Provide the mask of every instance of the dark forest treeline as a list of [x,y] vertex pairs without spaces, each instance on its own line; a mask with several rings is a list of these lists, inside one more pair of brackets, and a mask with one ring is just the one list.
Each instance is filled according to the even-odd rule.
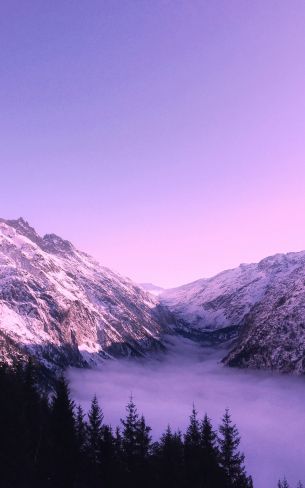
[[200,422],[194,407],[186,433],[174,432],[168,427],[157,443],[152,441],[151,430],[144,417],[139,415],[132,399],[127,404],[125,417],[115,431],[103,421],[103,413],[95,397],[92,402],[90,410],[86,416],[80,405],[76,408],[70,397],[68,387],[64,379],[58,381],[54,394],[50,400],[40,393],[37,387],[35,367],[30,362],[26,367],[18,366],[14,369],[0,366],[0,479],[2,488],[114,488],[123,486],[129,488],[171,487],[180,488],[252,488],[252,479],[245,473],[244,456],[239,451],[240,438],[236,426],[232,424],[229,412],[225,412],[219,432],[215,432],[207,414]]

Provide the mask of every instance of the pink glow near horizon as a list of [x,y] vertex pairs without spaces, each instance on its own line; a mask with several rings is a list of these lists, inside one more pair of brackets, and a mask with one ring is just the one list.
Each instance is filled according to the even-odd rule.
[[55,232],[96,257],[104,264],[139,282],[148,281],[164,286],[175,286],[237,265],[241,262],[254,262],[272,253],[305,250],[305,136],[305,4],[301,2],[258,1],[180,2],[166,1],[113,3],[94,1],[87,5],[56,1],[49,5],[33,0],[22,6],[19,1],[5,1],[1,3],[0,40],[3,46],[0,65],[1,141],[0,149],[1,183],[0,201],[1,216],[8,218],[25,217],[40,233]]

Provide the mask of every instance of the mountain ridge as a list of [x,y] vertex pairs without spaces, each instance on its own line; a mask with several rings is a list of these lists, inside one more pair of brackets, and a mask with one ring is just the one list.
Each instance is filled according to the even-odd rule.
[[299,374],[305,374],[305,327],[303,321],[305,314],[305,250],[295,253],[277,254],[263,259],[257,263],[243,264],[236,268],[224,271],[211,278],[199,280],[183,286],[163,292],[159,297],[161,302],[184,324],[184,328],[196,335],[219,332],[227,328],[230,334],[225,339],[235,338],[236,342],[231,351],[224,360],[226,365],[262,369],[268,369]]
[[163,348],[161,337],[168,329],[169,315],[156,299],[129,280],[102,266],[87,254],[77,250],[70,242],[52,234],[47,234],[42,238],[23,218],[15,220],[0,219],[0,329],[2,340],[0,340],[0,353],[3,360],[11,361],[14,355],[33,355],[48,367],[55,368],[68,365],[85,366],[108,357],[124,355],[145,355],[147,351]]
[[231,349],[222,362],[230,366],[273,370],[301,374],[305,373],[305,273],[305,251],[268,256],[257,263],[242,264],[236,268],[224,271],[211,278],[200,279],[180,287],[164,290],[149,283],[138,285],[101,265],[89,255],[75,248],[72,243],[52,233],[41,236],[22,218],[15,220],[0,219],[0,360],[8,362],[33,356],[48,369],[57,371],[69,366],[89,367],[107,358],[126,356],[148,356],[154,351],[165,350],[165,334],[176,334],[206,345],[230,344]]

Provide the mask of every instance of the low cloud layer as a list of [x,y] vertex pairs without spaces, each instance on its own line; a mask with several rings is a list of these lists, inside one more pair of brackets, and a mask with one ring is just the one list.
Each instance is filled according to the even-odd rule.
[[105,421],[115,426],[125,414],[125,406],[132,392],[140,414],[144,413],[148,423],[152,426],[154,436],[158,436],[166,427],[169,422],[173,428],[185,429],[193,402],[201,415],[207,412],[217,427],[226,406],[230,408],[233,419],[237,424],[242,436],[242,448],[246,454],[247,468],[254,478],[255,488],[276,487],[277,480],[285,475],[295,486],[298,479],[305,479],[305,379],[260,372],[254,372],[225,368],[218,362],[224,352],[202,348],[186,341],[180,342],[173,345],[171,352],[166,358],[142,362],[124,360],[107,362],[102,368],[93,370],[81,370],[71,369],[68,374],[74,399],[88,410],[93,394],[97,394],[105,415]]

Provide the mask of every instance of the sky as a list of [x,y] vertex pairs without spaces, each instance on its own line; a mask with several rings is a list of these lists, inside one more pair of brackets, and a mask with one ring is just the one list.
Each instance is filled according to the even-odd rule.
[[305,5],[303,1],[244,0],[192,1],[170,0],[92,0],[87,2],[67,0],[1,0],[0,7],[0,212],[2,218],[25,217],[41,234],[55,232],[94,256],[103,264],[139,282],[151,282],[166,287],[176,286],[236,266],[242,262],[254,262],[272,253],[305,250],[305,88]]

